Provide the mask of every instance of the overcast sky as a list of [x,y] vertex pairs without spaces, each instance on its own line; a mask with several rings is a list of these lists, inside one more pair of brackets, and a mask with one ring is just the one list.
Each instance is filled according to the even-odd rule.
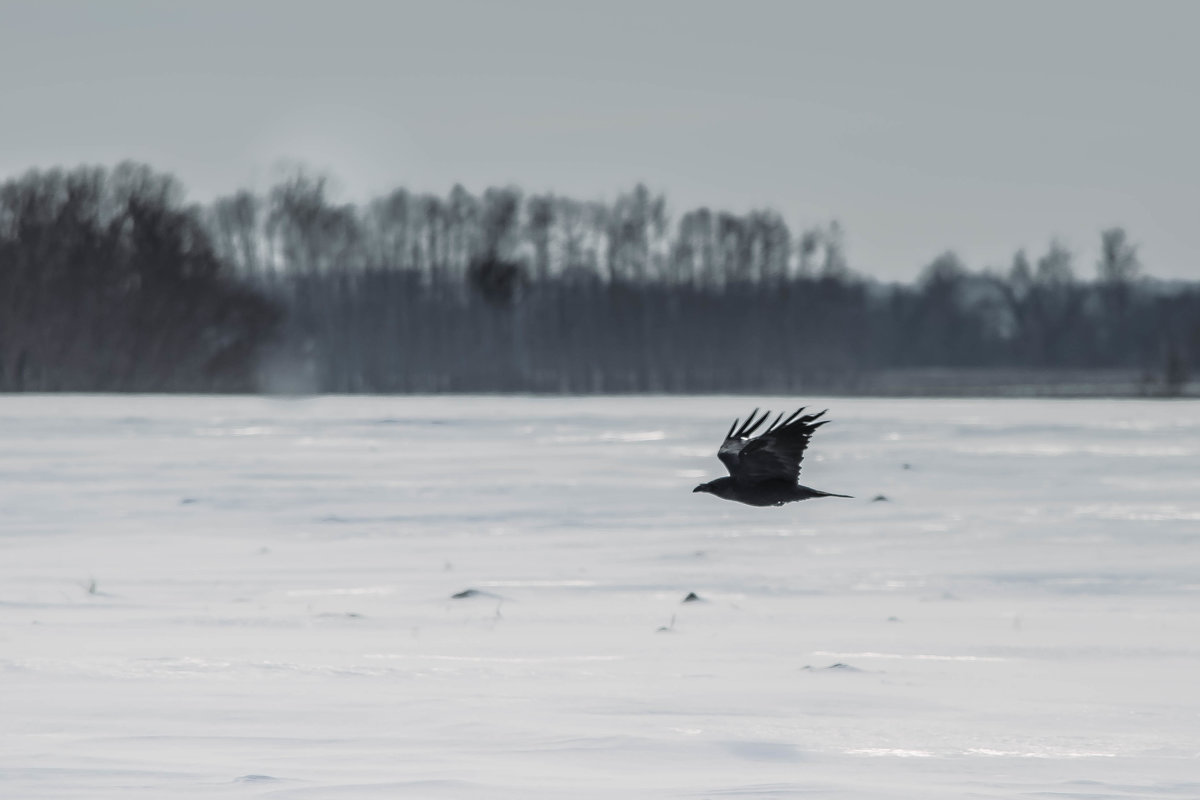
[[773,206],[797,229],[838,218],[846,230],[851,266],[880,277],[908,279],[942,250],[955,249],[972,268],[1006,264],[1019,246],[1040,253],[1055,236],[1077,252],[1077,272],[1091,276],[1102,227],[1124,225],[1152,275],[1200,279],[1200,2],[1065,1],[828,2],[485,0],[227,2],[0,0],[0,177],[35,167],[140,160],[179,176],[195,200],[269,184],[282,162],[298,161],[338,178],[342,200],[358,200],[397,186],[444,193],[457,181],[473,190],[511,182],[530,192],[550,190],[586,199],[611,199],[639,181],[666,194],[675,216],[697,204],[736,210]]

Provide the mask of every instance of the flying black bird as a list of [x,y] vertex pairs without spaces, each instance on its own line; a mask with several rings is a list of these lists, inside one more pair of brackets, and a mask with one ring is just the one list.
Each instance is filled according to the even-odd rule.
[[798,475],[805,450],[814,431],[829,420],[816,421],[827,412],[802,415],[803,407],[784,420],[782,412],[760,435],[753,436],[769,415],[769,410],[756,419],[758,408],[742,423],[736,418],[718,452],[718,457],[726,466],[730,475],[697,486],[693,491],[711,493],[721,498],[756,506],[778,506],[790,502],[819,497],[850,497],[817,490],[798,484]]

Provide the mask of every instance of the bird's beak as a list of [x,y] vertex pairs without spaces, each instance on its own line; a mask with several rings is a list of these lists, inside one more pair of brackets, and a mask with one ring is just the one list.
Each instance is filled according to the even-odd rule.
[[693,489],[693,493],[701,492],[704,491],[704,485],[698,485]]

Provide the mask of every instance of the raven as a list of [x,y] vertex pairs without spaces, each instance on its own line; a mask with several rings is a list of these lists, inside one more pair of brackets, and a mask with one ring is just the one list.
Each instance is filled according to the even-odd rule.
[[803,406],[784,421],[782,412],[760,435],[753,436],[770,414],[769,410],[756,419],[757,408],[744,421],[735,420],[718,452],[718,456],[731,474],[697,486],[693,491],[713,494],[721,498],[755,506],[779,506],[789,502],[819,497],[851,497],[817,490],[798,484],[798,475],[805,450],[814,431],[829,420],[817,421],[825,412],[802,416]]

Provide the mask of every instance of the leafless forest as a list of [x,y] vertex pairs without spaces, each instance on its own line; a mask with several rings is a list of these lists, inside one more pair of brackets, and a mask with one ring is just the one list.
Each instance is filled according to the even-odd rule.
[[918,376],[936,374],[944,387],[965,376],[993,389],[1011,382],[1055,383],[1053,376],[1117,374],[1133,376],[1137,392],[1182,394],[1200,363],[1200,284],[1156,281],[1140,262],[1135,241],[1119,228],[1098,230],[1103,252],[1097,264],[1079,264],[1065,247],[1051,242],[1044,252],[1015,252],[1009,264],[966,266],[952,251],[936,255],[912,284],[883,283],[855,271],[845,257],[844,233],[837,223],[795,231],[772,210],[738,214],[704,208],[669,214],[666,198],[639,186],[607,203],[499,187],[475,195],[456,185],[445,197],[397,189],[360,206],[334,203],[323,180],[298,173],[260,194],[239,192],[205,205],[185,204],[183,187],[173,178],[136,163],[116,167],[34,170],[0,185],[0,389],[8,391],[367,392],[531,391],[536,392],[903,392]]

